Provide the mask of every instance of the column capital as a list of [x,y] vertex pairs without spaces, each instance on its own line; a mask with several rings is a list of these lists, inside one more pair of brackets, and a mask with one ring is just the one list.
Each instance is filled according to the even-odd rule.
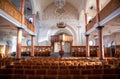
[[97,26],[96,29],[100,30],[105,26]]
[[24,29],[21,27],[17,27],[17,29]]
[[32,35],[30,36],[35,37],[37,35]]
[[85,34],[86,38],[87,37],[91,34]]

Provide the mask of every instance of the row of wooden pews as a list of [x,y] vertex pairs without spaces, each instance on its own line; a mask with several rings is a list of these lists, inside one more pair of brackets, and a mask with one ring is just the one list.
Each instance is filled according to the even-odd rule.
[[103,74],[120,74],[120,69],[115,68],[109,69],[55,69],[57,68],[53,69],[47,69],[43,68],[37,69],[32,69],[18,68],[20,69],[12,68],[3,68],[5,69],[0,69],[0,73],[3,74],[25,74],[40,75],[93,75],[100,74],[98,75]]
[[0,74],[0,78],[3,79],[119,79],[120,77],[118,74],[108,74],[94,75],[35,75],[21,74],[7,74],[9,75],[4,74]]
[[[120,79],[120,68],[118,64],[111,64],[110,65],[108,61],[112,59],[106,59],[106,60],[102,62],[96,58],[94,60],[83,58],[79,58],[73,57],[75,58],[32,58],[22,59],[18,61],[14,60],[13,62],[15,63],[11,64],[8,64],[3,68],[0,69],[0,79],[32,79]],[[114,67],[112,66],[114,65]]]
[[[77,57],[85,57],[86,55],[86,46],[72,46],[71,48],[71,52],[72,56]],[[98,50],[98,46],[90,46],[90,56],[93,57],[97,57]]]
[[13,61],[15,59],[11,58],[0,58],[0,68],[1,68],[5,66],[10,65]]
[[[50,56],[52,49],[52,47],[50,46],[35,46],[34,49],[34,55],[37,56]],[[22,52],[26,52],[26,53],[31,51],[31,46],[22,46]]]

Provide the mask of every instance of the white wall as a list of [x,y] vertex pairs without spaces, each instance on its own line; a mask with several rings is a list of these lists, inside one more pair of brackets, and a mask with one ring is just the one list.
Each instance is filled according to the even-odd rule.
[[[9,50],[8,54],[13,53],[11,52],[16,52],[17,41],[17,37],[15,36],[9,35],[11,34],[7,34],[3,32],[1,33],[0,31],[0,45],[5,45],[3,46],[8,45],[9,45]],[[22,46],[27,46],[27,45],[26,41],[30,38],[22,38]]]
[[9,53],[16,51],[16,37],[14,36],[8,35],[5,33],[0,33],[0,45],[7,45],[7,40],[9,43]]

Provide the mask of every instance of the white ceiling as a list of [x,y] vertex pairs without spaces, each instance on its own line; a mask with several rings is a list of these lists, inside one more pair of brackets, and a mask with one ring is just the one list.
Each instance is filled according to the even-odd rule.
[[[67,2],[71,4],[73,6],[79,11],[81,11],[81,9],[85,9],[86,3],[87,0],[65,0],[66,2],[67,4]],[[50,1],[46,0],[35,0],[36,3],[39,4],[40,7],[43,11],[49,4],[50,6],[50,4],[55,2],[55,0],[48,0]]]

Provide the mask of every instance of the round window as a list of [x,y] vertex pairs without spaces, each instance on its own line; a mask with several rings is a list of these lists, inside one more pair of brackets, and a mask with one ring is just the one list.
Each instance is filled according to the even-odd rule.
[[27,40],[27,46],[31,46],[31,40]]
[[89,43],[90,46],[94,45],[94,41],[92,40],[90,40]]

